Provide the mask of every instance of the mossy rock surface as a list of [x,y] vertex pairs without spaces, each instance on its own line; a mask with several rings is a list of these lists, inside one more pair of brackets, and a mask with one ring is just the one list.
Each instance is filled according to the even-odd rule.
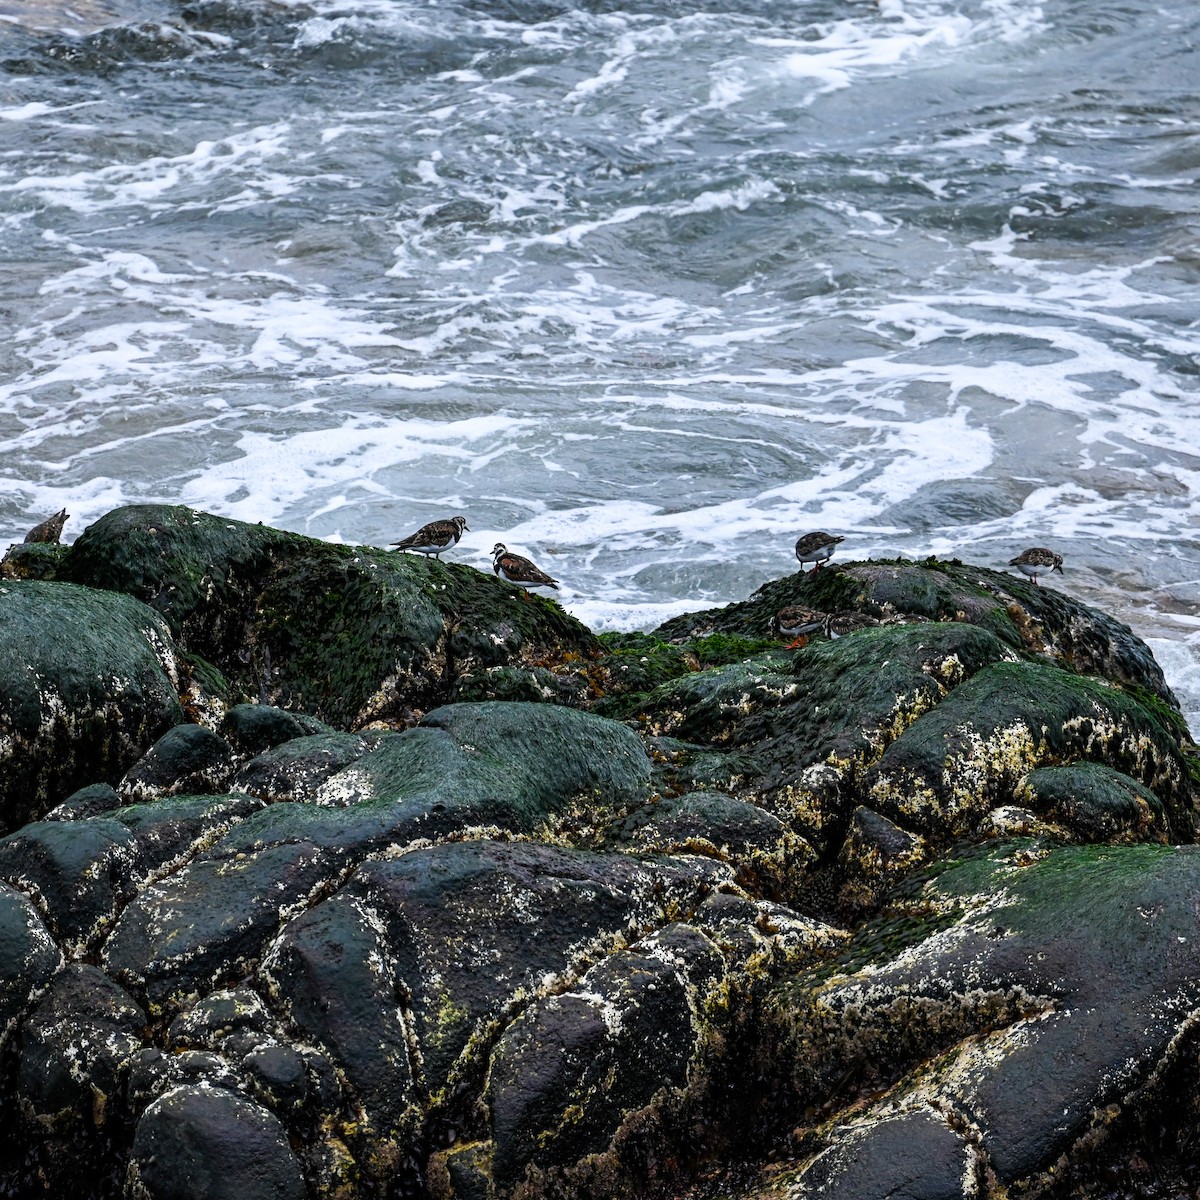
[[769,636],[771,616],[787,605],[800,604],[825,612],[855,610],[878,616],[909,615],[936,621],[957,621],[982,626],[1012,648],[1026,654],[1046,657],[1066,668],[1149,690],[1177,710],[1176,702],[1149,648],[1124,624],[1054,588],[1039,586],[1019,576],[959,562],[930,559],[920,562],[905,561],[852,563],[786,576],[763,585],[749,600],[673,618],[654,632],[668,641],[680,641],[715,632],[755,637]]
[[0,829],[12,829],[41,815],[82,786],[100,782],[115,783],[161,734],[184,718],[177,693],[178,673],[172,637],[159,615],[133,598],[62,583],[18,581],[0,583]]
[[1154,714],[1125,692],[1100,681],[1035,663],[997,663],[976,674],[908,728],[867,772],[862,783],[870,805],[903,826],[944,840],[968,833],[987,810],[1012,802],[1020,783],[1031,770],[1083,760],[1102,762],[1136,779],[1158,797],[1165,810],[1173,840],[1193,839],[1193,813],[1185,765],[1173,735]]
[[69,550],[68,546],[58,543],[18,543],[10,546],[0,562],[0,579],[53,581],[57,579],[59,570]]
[[1067,766],[1036,769],[1026,776],[1018,791],[1022,794],[1029,793],[1034,809],[1069,832],[1080,842],[1113,843],[1147,841],[1168,842],[1171,831],[1163,803],[1154,792],[1129,776],[1102,763],[1080,761]]
[[843,827],[855,802],[856,777],[917,717],[938,705],[955,687],[984,667],[1014,656],[1012,651],[988,631],[967,624],[928,622],[866,629],[832,641],[814,641],[789,655],[776,651],[732,665],[688,675],[657,688],[646,697],[635,718],[644,730],[729,752],[741,770],[734,786],[794,824],[799,832],[823,847],[830,835]]
[[[773,1061],[790,1064],[773,1101],[786,1112],[854,1106],[854,1123],[814,1129],[808,1147],[827,1151],[814,1165],[774,1180],[802,1194],[821,1184],[823,1196],[891,1196],[891,1190],[854,1191],[858,1162],[882,1163],[881,1149],[893,1144],[897,1111],[949,1116],[952,1128],[971,1127],[981,1173],[1012,1193],[1042,1194],[1066,1160],[1094,1150],[1132,1114],[1153,1124],[1158,1103],[1168,1125],[1180,1098],[1154,1083],[1187,1053],[1182,1035],[1200,1006],[1200,918],[1193,900],[1200,885],[1200,855],[1194,847],[1124,846],[1057,847],[1029,841],[1000,843],[939,864],[920,889],[907,884],[891,918],[866,925],[837,966],[803,973],[779,988],[767,1010]],[[963,1157],[951,1152],[932,1156],[910,1181],[911,1195],[941,1195],[961,1184]],[[881,1094],[879,1103],[862,1105],[861,1095]]]
[[595,636],[553,602],[538,598],[525,601],[518,590],[469,566],[374,548],[342,546],[176,506],[132,506],[112,511],[84,532],[63,562],[63,578],[136,596],[162,613],[183,649],[210,661],[242,695],[311,715],[344,729],[375,721],[401,721],[451,698],[456,678],[516,662],[536,665],[597,652]]

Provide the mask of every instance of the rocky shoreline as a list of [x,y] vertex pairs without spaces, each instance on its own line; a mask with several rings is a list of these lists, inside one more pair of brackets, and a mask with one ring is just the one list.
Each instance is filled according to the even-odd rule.
[[[1035,1197],[1177,1196],[1200,1165],[1196,1022],[1200,1011],[1200,857],[1194,845],[1200,762],[1157,663],[1127,627],[1050,588],[960,562],[858,562],[772,581],[743,603],[676,618],[650,634],[595,635],[559,608],[465,565],[323,542],[177,507],[136,506],[110,512],[71,545],[13,546],[0,568],[0,1079],[11,1117],[0,1136],[0,1192],[14,1196],[534,1200],[541,1197]],[[795,604],[863,616],[862,629],[790,648],[771,632],[776,612]]]

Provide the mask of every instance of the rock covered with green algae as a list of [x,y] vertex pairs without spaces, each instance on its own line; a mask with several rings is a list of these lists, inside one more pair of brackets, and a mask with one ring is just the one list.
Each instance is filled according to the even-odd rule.
[[[63,557],[61,569],[98,587],[126,587],[165,616],[185,667],[176,681],[188,714],[146,755],[0,843],[0,877],[13,937],[5,942],[8,1084],[22,1117],[0,1136],[0,1187],[162,1200],[181,1194],[599,1200],[684,1194],[688,1173],[716,1157],[785,1155],[795,1187],[882,1198],[910,1168],[936,1190],[968,1177],[996,1191],[1003,1155],[984,1156],[962,1112],[903,1084],[960,1059],[966,1079],[1018,1055],[1074,1002],[1100,1003],[1076,976],[1116,971],[1098,959],[1068,963],[1074,922],[1126,920],[1177,967],[1120,991],[1130,1010],[1111,1051],[1154,1074],[1170,1021],[1200,1008],[1176,919],[1139,926],[1127,910],[1071,897],[1091,860],[1098,880],[1130,878],[1137,912],[1160,913],[1149,880],[1191,835],[1190,775],[1178,715],[1147,650],[1117,624],[1045,589],[959,565],[870,564],[777,581],[747,605],[670,623],[658,634],[592,636],[472,568],[339,547],[174,508],[112,513]],[[791,650],[766,635],[770,612],[788,601],[909,619]],[[1016,827],[1039,830],[1045,839],[991,852],[947,848]],[[1130,859],[1070,859],[1061,842],[1103,840]],[[993,1143],[1015,1138],[1020,1112],[995,1101]],[[1057,1151],[1074,1163],[1105,1131],[1095,1123]],[[1067,888],[1054,938],[1055,890],[1034,873],[1052,863]],[[320,716],[234,701],[240,695],[318,708]],[[217,1160],[228,1145],[229,1170],[188,1172],[192,1156]],[[1171,987],[1180,1004],[1161,1020],[1154,989]],[[1098,1105],[1110,1094],[1081,1076],[1074,1091]],[[1051,1061],[1063,1046],[1040,1042],[1027,1071]],[[1151,1088],[1134,1089],[1140,1111],[1156,1115]],[[1006,1175],[1023,1189],[1042,1169]]]
[[367,547],[342,546],[180,507],[144,505],[116,509],[88,528],[75,542],[59,567],[58,578],[135,596],[162,614],[182,649],[217,666],[235,692],[320,718],[340,727],[357,727],[373,721],[399,721],[451,699],[457,681],[495,666],[530,665],[589,654],[598,647],[593,634],[553,603],[536,597],[527,602],[519,590],[467,565]]
[[[762,1118],[792,1135],[796,1165],[738,1196],[859,1198],[890,1195],[901,1178],[909,1196],[1092,1195],[1083,1189],[1097,1148],[1140,1126],[1179,1131],[1185,1153],[1198,1094],[1191,1032],[1200,1008],[1200,922],[1194,900],[1200,885],[1200,853],[1192,846],[1057,847],[1040,841],[1014,841],[944,861],[921,887],[909,886],[890,917],[868,925],[854,938],[840,963],[800,974],[777,990],[764,1009],[772,1063],[784,1066],[770,1089],[773,1111]],[[803,1119],[816,1110],[829,1114],[820,1124]]]
[[41,814],[81,786],[101,781],[115,782],[164,731],[184,718],[179,698],[179,673],[174,644],[162,619],[149,607],[130,597],[62,583],[36,581],[0,582],[0,829],[12,829]]
[[769,635],[771,617],[788,604],[801,604],[824,612],[855,611],[878,617],[904,616],[935,621],[955,621],[984,627],[1014,650],[1039,656],[1076,672],[1140,686],[1174,704],[1173,697],[1149,648],[1124,624],[1056,589],[1037,585],[1018,576],[960,562],[929,559],[921,563],[907,561],[854,563],[786,576],[763,585],[749,600],[721,608],[683,615],[666,622],[656,633],[670,641],[685,640],[707,633],[720,632],[760,637]]

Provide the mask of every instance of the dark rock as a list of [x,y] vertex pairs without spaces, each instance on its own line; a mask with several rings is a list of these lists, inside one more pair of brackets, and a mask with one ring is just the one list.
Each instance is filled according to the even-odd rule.
[[275,802],[321,803],[322,784],[379,744],[385,733],[354,734],[330,732],[298,737],[263,752],[242,767],[231,783],[235,789]]
[[524,601],[492,575],[464,565],[372,548],[338,545],[177,507],[133,506],[109,513],[76,540],[63,566],[64,578],[137,596],[162,613],[184,650],[212,662],[244,695],[313,715],[340,727],[359,727],[373,721],[408,724],[414,715],[449,699],[456,679],[497,666],[527,665],[594,653],[599,643],[582,625],[549,600]]
[[432,1200],[494,1200],[495,1196],[491,1172],[491,1142],[471,1142],[459,1144],[445,1152],[434,1156],[430,1166],[429,1184]]
[[214,794],[225,790],[234,769],[234,753],[229,743],[202,725],[182,724],[168,730],[126,774],[118,786],[119,793],[127,804],[156,799],[162,796],[184,794]]
[[178,797],[144,806],[134,806],[80,821],[48,821],[31,824],[0,840],[0,876],[36,896],[53,933],[74,953],[83,953],[103,937],[125,904],[170,861],[189,858],[199,844],[211,840],[262,805],[249,797]]
[[669,852],[706,842],[705,849],[735,856],[747,856],[756,851],[768,851],[774,849],[787,830],[779,818],[752,804],[718,792],[693,792],[674,798],[667,798],[637,811],[616,829],[618,842],[641,852]]
[[923,838],[902,829],[871,809],[861,806],[854,810],[846,836],[838,855],[837,867],[840,879],[838,902],[843,910],[850,912],[872,908],[886,889],[901,875],[926,858],[926,844]]
[[[837,969],[802,974],[778,989],[768,1009],[764,1041],[772,1062],[786,1063],[787,1084],[774,1102],[792,1113],[811,1105],[853,1111],[853,1126],[831,1126],[831,1162],[857,1160],[882,1172],[898,1131],[890,1122],[899,1107],[922,1104],[921,1074],[866,1108],[859,1097],[883,1092],[918,1062],[937,1060],[936,1105],[957,1126],[970,1127],[991,1187],[1015,1194],[1045,1194],[1066,1156],[1093,1154],[1131,1109],[1144,1121],[1170,1123],[1179,1099],[1150,1086],[1182,1055],[1200,998],[1200,918],[1193,900],[1200,883],[1200,852],[1193,846],[1045,847],[1036,842],[1009,842],[942,864],[919,890],[893,899],[893,915],[863,928]],[[790,1193],[805,1195],[836,1175],[817,1165],[791,1181]],[[943,1193],[954,1151],[948,1146],[922,1195]],[[908,1176],[898,1163],[894,1173],[870,1176],[897,1185]]]
[[276,1044],[257,1048],[246,1055],[241,1064],[249,1076],[255,1095],[273,1111],[301,1108],[309,1098],[310,1091],[308,1075],[304,1058],[298,1050],[288,1046]]
[[242,988],[214,992],[175,1018],[169,1027],[167,1043],[173,1049],[185,1048],[219,1050],[227,1037],[236,1032],[251,1031],[259,1042],[267,1040],[270,1015],[260,996],[249,989]]
[[122,913],[104,949],[104,964],[157,1012],[184,1004],[252,970],[267,940],[277,932],[282,915],[304,905],[309,896],[331,886],[349,866],[374,852],[483,825],[529,832],[580,798],[598,794],[609,804],[621,805],[643,798],[650,766],[636,736],[621,725],[587,714],[548,706],[497,703],[452,706],[430,714],[421,727],[382,737],[373,750],[321,786],[318,805],[273,804],[245,820],[176,873],[142,891]]
[[800,1200],[818,1196],[826,1200],[963,1200],[963,1196],[985,1194],[973,1147],[947,1123],[945,1116],[930,1106],[880,1119],[867,1126],[848,1125],[835,1131],[835,1140],[798,1179],[788,1195]]
[[241,756],[253,757],[291,740],[318,734],[331,734],[333,730],[317,719],[301,713],[292,713],[271,705],[253,704],[239,704],[230,708],[225,712],[220,732]]
[[1162,801],[1150,790],[1127,775],[1100,763],[1081,761],[1068,766],[1043,768],[1029,772],[1018,789],[1019,796],[1028,793],[1032,796],[1031,804],[1050,821],[1065,829],[1078,841],[1112,843],[1150,841],[1165,842],[1169,839],[1170,829]]
[[698,892],[693,879],[667,866],[530,844],[481,841],[445,844],[362,866],[338,894],[291,922],[263,967],[263,975],[295,1028],[334,1059],[369,1118],[362,1155],[374,1162],[393,1164],[402,1159],[426,1100],[448,1102],[469,1082],[478,1087],[491,1026],[523,995],[536,993],[590,951],[627,929],[663,923],[665,907],[694,905]]
[[56,543],[19,543],[10,546],[0,562],[0,579],[54,581],[68,552],[69,547]]
[[132,1191],[148,1200],[305,1200],[306,1191],[298,1162],[292,1154],[283,1128],[277,1119],[259,1105],[229,1090],[201,1085],[184,1085],[160,1097],[147,1108],[139,1123],[133,1145],[130,1172]]
[[56,975],[16,1037],[17,1091],[32,1153],[25,1169],[39,1177],[44,1195],[116,1193],[123,1179],[130,1127],[124,1097],[129,1061],[142,1050],[145,1015],[128,994],[92,966],[70,963]]
[[908,829],[945,840],[968,833],[990,809],[1012,802],[1020,782],[1035,768],[1097,757],[1142,783],[1162,800],[1173,838],[1191,841],[1193,816],[1186,768],[1176,742],[1151,712],[1126,693],[1106,684],[1050,667],[1025,663],[1000,663],[983,670],[955,689],[942,703],[912,724],[865,773],[863,784],[871,806]]
[[655,633],[676,642],[714,631],[761,637],[768,636],[771,617],[783,606],[799,603],[826,612],[857,610],[877,616],[905,615],[936,621],[954,621],[983,626],[1016,651],[1047,657],[1065,668],[1146,689],[1175,707],[1174,699],[1150,650],[1126,625],[1050,587],[1038,586],[1019,576],[953,561],[927,560],[921,563],[904,561],[855,563],[785,577],[763,585],[750,600],[671,619]]
[[41,990],[62,963],[62,955],[28,899],[13,888],[0,884],[0,1048],[4,1045],[33,996]]
[[544,1194],[546,1174],[571,1168],[578,1160],[607,1151],[622,1125],[654,1102],[667,1105],[680,1101],[702,1034],[695,1016],[724,974],[724,962],[717,948],[697,930],[671,926],[627,951],[614,954],[585,973],[574,989],[536,1001],[508,1029],[494,1051],[487,1092],[494,1137],[493,1176],[501,1188],[516,1185],[531,1164],[536,1170],[535,1194]]
[[176,691],[176,665],[170,636],[160,617],[134,599],[60,583],[0,582],[0,829],[11,829],[41,815],[83,784],[117,780],[166,729],[183,719]]
[[105,814],[121,806],[122,801],[115,788],[108,784],[93,784],[80,789],[72,794],[45,815],[44,820],[74,821]]
[[234,1070],[228,1059],[217,1053],[202,1051],[187,1051],[168,1053],[154,1047],[146,1047],[131,1058],[129,1065],[127,1092],[129,1108],[138,1115],[156,1099],[181,1086],[217,1087],[237,1090],[244,1084],[240,1073]]
[[651,692],[639,717],[655,733],[678,734],[744,754],[742,775],[733,786],[779,816],[823,853],[844,829],[855,802],[857,777],[904,728],[976,672],[1011,655],[997,638],[982,629],[959,623],[928,623],[872,628],[828,642],[814,642],[787,657],[783,670],[773,656],[684,677]]
[[95,967],[72,962],[60,970],[21,1029],[17,1042],[20,1097],[43,1130],[86,1125],[91,1131],[103,1126],[110,1115],[109,1104],[119,1099],[128,1063],[143,1047],[142,1032],[147,1016],[131,997]]
[[701,855],[731,864],[733,878],[742,886],[764,895],[791,896],[799,890],[805,871],[817,858],[814,850],[805,839],[790,831],[778,818],[755,805],[717,792],[694,792],[675,798],[664,798],[637,810],[614,830],[616,843],[641,853]]

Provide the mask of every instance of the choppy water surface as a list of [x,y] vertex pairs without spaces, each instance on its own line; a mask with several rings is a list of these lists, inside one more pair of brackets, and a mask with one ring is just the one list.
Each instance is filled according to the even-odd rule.
[[563,579],[567,607],[598,627],[644,627],[674,612],[735,598],[791,568],[795,535],[822,526],[847,535],[847,556],[952,554],[998,566],[1026,545],[1047,544],[1067,556],[1062,588],[1114,611],[1149,639],[1200,727],[1200,8],[1191,0],[813,0],[590,0],[495,0],[137,3],[0,2],[0,545],[65,504],[70,538],[116,503],[172,500],[333,539],[385,544],[433,517],[465,511],[472,527],[455,555],[484,566],[498,537]]

